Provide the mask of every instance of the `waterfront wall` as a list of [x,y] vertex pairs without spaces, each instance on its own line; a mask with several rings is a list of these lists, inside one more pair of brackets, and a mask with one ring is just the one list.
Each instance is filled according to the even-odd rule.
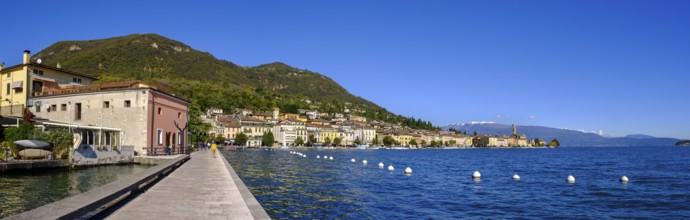
[[244,201],[249,209],[251,214],[254,219],[271,219],[265,210],[258,201],[249,190],[240,178],[236,173],[223,154],[221,152],[221,158],[223,159],[225,166],[229,172]]
[[4,172],[20,170],[46,169],[55,168],[66,168],[69,164],[68,160],[16,160],[18,161],[4,162],[0,162],[0,172]]
[[122,146],[120,150],[99,151],[92,148],[80,148],[76,150],[72,150],[70,156],[71,162],[73,166],[103,165],[111,164],[115,164],[132,163],[134,160],[134,146]]
[[6,219],[30,219],[34,220],[47,219],[78,219],[82,218],[86,215],[95,215],[94,211],[98,210],[101,211],[134,193],[139,192],[157,179],[162,179],[191,158],[188,154],[178,158],[148,169],[139,173],[123,177],[114,182],[108,184],[74,196],[63,199],[59,201],[42,206],[41,207],[12,216]]

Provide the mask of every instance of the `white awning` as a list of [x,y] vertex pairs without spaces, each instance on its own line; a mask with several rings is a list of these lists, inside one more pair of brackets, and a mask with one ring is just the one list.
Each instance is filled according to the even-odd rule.
[[19,88],[23,88],[23,81],[17,81],[12,83],[12,87],[11,87],[12,89]]

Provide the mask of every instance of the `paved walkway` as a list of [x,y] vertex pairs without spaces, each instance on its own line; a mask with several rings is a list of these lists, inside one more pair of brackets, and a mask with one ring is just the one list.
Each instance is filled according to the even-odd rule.
[[191,155],[191,159],[162,180],[109,216],[108,219],[254,219],[236,184],[227,168],[221,155],[217,155],[217,158],[212,158],[209,150],[195,152]]

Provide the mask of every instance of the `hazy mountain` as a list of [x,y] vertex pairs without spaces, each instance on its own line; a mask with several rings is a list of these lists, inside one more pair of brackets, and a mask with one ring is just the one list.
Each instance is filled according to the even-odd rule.
[[[529,139],[540,138],[549,141],[556,137],[560,142],[562,146],[672,146],[680,140],[672,138],[657,138],[652,136],[639,134],[622,137],[603,137],[597,134],[571,130],[554,128],[539,126],[527,126],[517,125],[517,134],[527,134]],[[469,135],[475,131],[480,134],[497,135],[510,135],[512,132],[512,125],[508,125],[489,122],[472,122],[470,123],[454,124],[441,127],[444,129],[454,128],[460,131],[466,131]]]

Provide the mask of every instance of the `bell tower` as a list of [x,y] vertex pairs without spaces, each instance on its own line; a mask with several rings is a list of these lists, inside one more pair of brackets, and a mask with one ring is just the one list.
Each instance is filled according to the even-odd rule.
[[517,136],[516,128],[515,124],[512,124],[512,134],[513,136]]

